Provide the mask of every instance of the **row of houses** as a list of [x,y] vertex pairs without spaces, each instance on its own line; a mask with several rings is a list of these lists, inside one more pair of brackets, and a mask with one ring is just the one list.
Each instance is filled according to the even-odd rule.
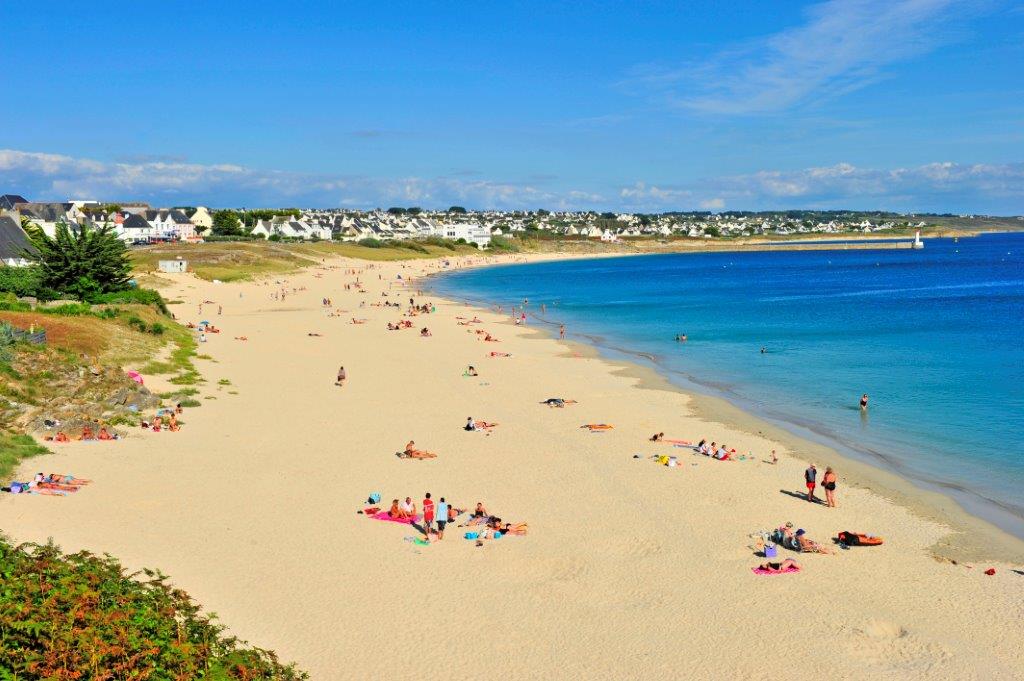
[[9,217],[19,224],[24,219],[38,226],[48,235],[52,237],[56,234],[57,225],[63,223],[71,226],[88,224],[95,226],[106,224],[113,225],[115,232],[128,243],[149,243],[159,241],[199,241],[199,231],[211,229],[213,222],[212,214],[205,206],[189,210],[181,209],[155,209],[144,203],[121,204],[115,207],[102,206],[96,201],[81,200],[62,202],[32,202],[19,195],[0,195],[0,214]]

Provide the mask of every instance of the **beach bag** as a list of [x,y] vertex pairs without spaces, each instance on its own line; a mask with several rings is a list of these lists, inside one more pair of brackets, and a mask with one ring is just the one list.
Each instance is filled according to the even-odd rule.
[[368,498],[368,503],[372,504],[376,504],[380,502],[381,496],[379,492],[373,492]]
[[23,492],[25,488],[25,484],[18,482],[12,482],[10,486],[10,491],[15,494]]
[[470,540],[474,540],[478,538],[479,534],[476,532],[466,532],[464,535],[465,539]]
[[764,550],[764,556],[767,558],[773,558],[777,557],[778,553],[777,547],[773,544],[766,544]]

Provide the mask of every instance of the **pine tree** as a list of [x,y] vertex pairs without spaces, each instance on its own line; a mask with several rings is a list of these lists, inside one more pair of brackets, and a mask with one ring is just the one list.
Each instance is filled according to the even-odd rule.
[[131,275],[132,267],[125,244],[114,232],[112,226],[108,224],[95,228],[85,224],[71,228],[64,222],[57,224],[54,238],[35,225],[29,225],[27,231],[34,249],[26,251],[25,257],[38,264],[42,273],[41,285],[63,295],[70,295],[80,300],[87,301],[100,294],[127,289]]

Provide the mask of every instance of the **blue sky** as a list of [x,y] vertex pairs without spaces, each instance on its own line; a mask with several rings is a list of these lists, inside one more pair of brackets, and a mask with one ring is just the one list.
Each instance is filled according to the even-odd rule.
[[0,113],[0,190],[39,199],[147,200],[156,204],[448,207],[643,210],[841,208],[1024,214],[1024,2],[1005,0],[852,0],[817,2],[272,3],[256,1],[172,6],[166,3],[18,3],[6,8],[1,57],[9,89]]

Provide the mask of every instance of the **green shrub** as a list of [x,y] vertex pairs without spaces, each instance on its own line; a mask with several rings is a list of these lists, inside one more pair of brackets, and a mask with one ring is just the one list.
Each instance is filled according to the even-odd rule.
[[170,585],[166,576],[156,571],[127,572],[115,558],[82,552],[65,556],[56,545],[23,544],[15,547],[0,537],[0,567],[4,578],[0,594],[0,658],[4,678],[91,679],[240,679],[290,681],[308,678],[306,674],[280,662],[273,652],[252,647],[225,632],[212,615],[205,613],[185,592]]
[[359,246],[370,248],[382,248],[385,244],[383,242],[375,238],[363,238],[356,242]]
[[452,240],[443,238],[438,236],[429,236],[422,239],[422,243],[445,248],[452,251],[456,250],[456,245]]
[[492,236],[490,244],[490,249],[512,252],[519,252],[519,247],[511,239],[501,236]]
[[42,272],[38,266],[21,267],[0,266],[0,291],[9,292],[18,297],[37,296],[42,280]]
[[166,303],[158,291],[142,288],[129,288],[124,290],[99,294],[91,298],[90,302],[97,304],[139,304],[156,306],[164,315],[169,315]]

